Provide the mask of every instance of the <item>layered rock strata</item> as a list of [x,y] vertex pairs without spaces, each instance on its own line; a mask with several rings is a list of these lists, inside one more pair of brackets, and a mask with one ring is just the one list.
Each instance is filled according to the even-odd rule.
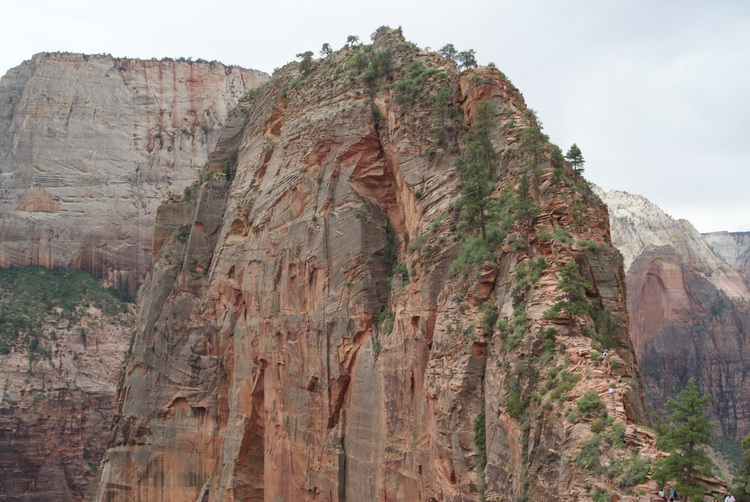
[[[589,417],[566,416],[586,390],[594,389],[630,444],[653,456],[653,435],[633,425],[644,417],[633,350],[628,338],[623,273],[618,252],[610,245],[606,208],[564,164],[544,142],[530,158],[520,147],[530,121],[521,95],[497,69],[486,67],[458,73],[452,62],[407,43],[398,32],[380,28],[372,46],[346,48],[304,68],[294,63],[276,72],[270,85],[250,94],[224,128],[197,197],[187,200],[174,199],[160,208],[154,262],[143,290],[132,349],[119,392],[116,424],[90,497],[96,501],[331,500],[445,501],[584,499],[595,491],[620,492],[612,480],[570,461],[593,434]],[[485,98],[494,105],[494,204],[507,210],[507,226],[492,219],[495,243],[486,258],[448,272],[464,243],[454,203],[462,190],[456,163],[464,128],[478,124],[477,111]],[[591,312],[610,321],[598,330],[611,348],[604,363],[595,353],[594,322],[588,314],[543,316],[559,299],[565,264],[576,264]],[[601,461],[608,465],[631,457],[629,450],[601,446]],[[531,202],[538,212],[508,202]]]
[[0,267],[36,264],[52,268],[80,268],[134,295],[146,275],[151,257],[154,211],[169,192],[184,190],[203,168],[227,114],[241,96],[269,78],[261,72],[213,63],[123,59],[100,55],[94,56],[63,53],[41,53],[8,72],[0,81]]
[[631,334],[641,369],[649,410],[660,412],[667,399],[680,391],[689,378],[695,378],[702,392],[712,393],[712,420],[717,431],[731,439],[740,440],[750,433],[750,396],[746,391],[750,383],[750,293],[743,275],[715,251],[712,247],[735,259],[732,264],[740,263],[742,255],[741,237],[736,240],[728,234],[713,234],[704,239],[687,220],[673,220],[643,197],[615,191],[600,194],[609,207],[613,242],[622,252],[625,259]]

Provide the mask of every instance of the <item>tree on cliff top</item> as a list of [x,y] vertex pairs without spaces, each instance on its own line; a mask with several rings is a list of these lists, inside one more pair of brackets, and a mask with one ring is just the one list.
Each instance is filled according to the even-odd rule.
[[696,477],[712,476],[711,460],[702,447],[712,445],[712,431],[711,426],[703,410],[711,401],[711,394],[701,396],[695,381],[691,377],[683,390],[676,398],[668,400],[665,407],[673,412],[667,420],[673,428],[659,438],[659,447],[671,453],[669,457],[658,462],[653,478],[665,482],[671,480],[675,481],[677,491],[687,496],[687,500],[700,500],[705,491],[704,487],[696,481]]
[[565,158],[571,165],[576,173],[580,174],[584,171],[583,166],[585,162],[581,150],[574,142],[571,146],[565,156]]

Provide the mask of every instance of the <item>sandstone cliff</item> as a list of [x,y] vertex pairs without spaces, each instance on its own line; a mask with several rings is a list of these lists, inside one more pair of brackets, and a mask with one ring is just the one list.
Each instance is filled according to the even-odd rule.
[[[486,67],[459,73],[450,61],[405,42],[398,32],[380,28],[372,46],[346,48],[304,69],[294,63],[277,72],[269,85],[247,95],[223,129],[198,195],[187,200],[173,199],[159,209],[154,262],[143,290],[132,346],[119,392],[116,423],[90,498],[109,501],[354,500],[424,501],[587,500],[595,493],[632,493],[630,487],[604,475],[606,468],[631,462],[627,444],[653,456],[653,436],[633,424],[644,419],[633,349],[628,338],[623,273],[619,254],[610,244],[606,209],[546,142],[529,155],[521,148],[532,125],[521,95],[497,69]],[[499,157],[493,168],[497,181],[492,207],[505,212],[507,226],[488,229],[499,240],[485,260],[470,259],[454,204],[462,188],[456,164],[465,127],[475,125],[483,97],[495,104],[497,128],[490,140]],[[571,267],[580,272],[585,310],[575,315],[543,315],[564,297],[557,288]],[[580,406],[582,393],[590,389],[615,422],[598,421]],[[596,451],[596,465],[582,461],[585,449]],[[458,253],[467,264],[448,273]],[[600,440],[602,429],[622,439]],[[596,353],[606,346],[611,356],[603,361]]]
[[213,63],[138,60],[64,53],[41,53],[8,72],[0,81],[0,267],[36,264],[52,268],[78,267],[134,295],[146,275],[151,256],[154,211],[170,191],[180,191],[194,180],[214,146],[227,112],[246,91],[267,80],[267,74]]
[[[246,91],[268,79],[263,73],[211,63],[133,60],[71,54],[38,54],[0,79],[0,267],[33,264],[54,268],[79,267],[134,295],[150,264],[155,210],[165,195],[189,185],[204,166],[229,110]],[[114,316],[84,309],[73,321],[60,317],[57,305],[49,304],[41,326],[30,333],[26,327],[5,330],[11,323],[5,300],[19,294],[18,290],[0,288],[0,381],[0,500],[81,500],[100,461],[111,428],[117,380],[130,339],[132,314]]]
[[642,373],[648,408],[658,412],[665,401],[682,389],[689,378],[694,377],[703,392],[709,392],[713,395],[712,417],[716,430],[730,438],[738,440],[750,433],[750,396],[746,391],[750,383],[750,292],[742,275],[711,248],[723,250],[725,255],[734,258],[733,264],[741,263],[743,238],[734,238],[728,234],[713,234],[704,239],[687,220],[673,220],[643,197],[615,191],[600,194],[609,207],[613,242],[622,252],[625,258],[631,335]]

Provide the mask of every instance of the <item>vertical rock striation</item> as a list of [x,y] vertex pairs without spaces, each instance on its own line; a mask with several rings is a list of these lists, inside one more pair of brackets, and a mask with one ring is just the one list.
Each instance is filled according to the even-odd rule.
[[[609,207],[613,242],[624,254],[628,289],[628,308],[631,319],[631,334],[643,375],[648,407],[658,412],[666,400],[681,390],[689,378],[695,378],[702,391],[712,393],[712,419],[717,431],[732,439],[738,440],[750,433],[750,397],[745,390],[750,384],[750,293],[747,282],[733,264],[742,263],[742,238],[735,239],[727,233],[711,234],[704,239],[687,220],[673,220],[643,197],[615,191],[600,194]],[[721,255],[736,258],[730,264]]]
[[[592,389],[605,400],[610,415],[624,427],[626,442],[653,455],[653,437],[633,425],[644,416],[632,346],[628,340],[623,275],[619,254],[610,245],[606,208],[586,187],[545,142],[543,159],[531,165],[519,148],[528,117],[521,94],[494,67],[458,72],[452,62],[407,43],[398,32],[380,28],[371,46],[345,48],[314,64],[306,74],[295,63],[276,72],[271,84],[251,93],[223,129],[197,197],[171,201],[160,208],[154,262],[141,296],[139,318],[118,399],[115,427],[90,498],[97,501],[334,500],[452,501],[577,499],[593,488],[615,491],[612,480],[569,461],[593,433],[587,418],[564,418],[584,391]],[[492,199],[508,213],[508,226],[489,229],[502,234],[485,262],[474,260],[452,275],[448,268],[464,245],[454,204],[462,189],[455,163],[465,125],[477,124],[477,108],[485,97],[497,108],[491,143],[500,156],[493,169],[498,182]],[[592,308],[576,317],[543,315],[557,300],[564,265],[574,263],[585,281],[585,303]],[[594,314],[612,321],[601,333],[613,356],[602,363],[595,355]],[[603,462],[623,461],[631,452],[614,448],[603,452]],[[532,201],[539,212],[523,216],[509,201]],[[625,378],[612,399],[606,392],[618,376]],[[519,188],[531,179],[531,192]]]
[[159,203],[171,191],[182,191],[203,168],[228,112],[245,92],[267,80],[267,76],[261,72],[213,63],[138,60],[64,53],[41,53],[8,72],[0,82],[0,267],[39,264],[51,268],[79,267],[134,295],[144,278],[150,264],[154,213]]

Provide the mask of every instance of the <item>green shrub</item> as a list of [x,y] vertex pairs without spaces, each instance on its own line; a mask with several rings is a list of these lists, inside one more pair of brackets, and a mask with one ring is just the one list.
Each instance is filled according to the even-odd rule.
[[586,417],[592,417],[601,415],[606,409],[606,405],[599,397],[598,392],[594,389],[590,389],[583,394],[577,403],[577,409],[581,416]]
[[478,455],[477,466],[480,471],[484,471],[487,463],[486,438],[485,409],[483,405],[479,413],[475,419],[473,428],[474,430],[474,444],[477,450]]
[[610,429],[602,433],[602,437],[606,442],[612,446],[617,448],[621,448],[625,446],[624,437],[625,432],[625,428],[623,424],[619,423],[614,423]]
[[395,317],[392,308],[389,306],[383,310],[376,315],[376,323],[381,327],[382,331],[385,335],[389,335],[393,331]]
[[609,491],[601,489],[602,490],[598,490],[592,494],[592,500],[595,502],[609,502],[611,498],[611,494]]
[[448,272],[451,277],[461,273],[466,273],[469,268],[483,262],[494,258],[494,247],[490,242],[483,240],[481,236],[475,236],[465,241],[460,250],[456,259],[451,265]]
[[624,473],[617,483],[617,488],[629,488],[643,483],[647,478],[650,467],[643,459],[640,455],[634,454],[626,463],[626,467]]
[[482,329],[484,334],[489,337],[493,336],[495,328],[499,315],[498,309],[494,305],[490,305],[482,308],[484,312],[481,323]]
[[596,472],[602,471],[601,470],[599,447],[602,438],[595,434],[584,442],[580,451],[574,458],[576,464],[586,469]]
[[[80,317],[79,306],[92,305],[110,315],[127,311],[126,303],[133,301],[126,295],[113,288],[105,287],[85,271],[79,269],[59,270],[51,270],[33,265],[23,267],[0,268],[0,339],[4,339],[4,345],[0,347],[0,351],[9,351],[12,341],[29,334],[32,338],[29,343],[32,350],[41,353],[46,350],[39,343],[36,337],[41,336],[41,324],[45,315],[54,315],[61,319],[69,319],[69,326]],[[60,308],[60,315],[55,312],[56,308]]]
[[179,241],[185,243],[190,233],[190,228],[188,225],[184,225],[180,227],[175,235],[175,238]]
[[559,374],[560,380],[551,393],[551,398],[555,400],[560,400],[565,399],[567,393],[575,387],[576,383],[581,380],[581,374],[573,373],[567,370],[562,370]]

